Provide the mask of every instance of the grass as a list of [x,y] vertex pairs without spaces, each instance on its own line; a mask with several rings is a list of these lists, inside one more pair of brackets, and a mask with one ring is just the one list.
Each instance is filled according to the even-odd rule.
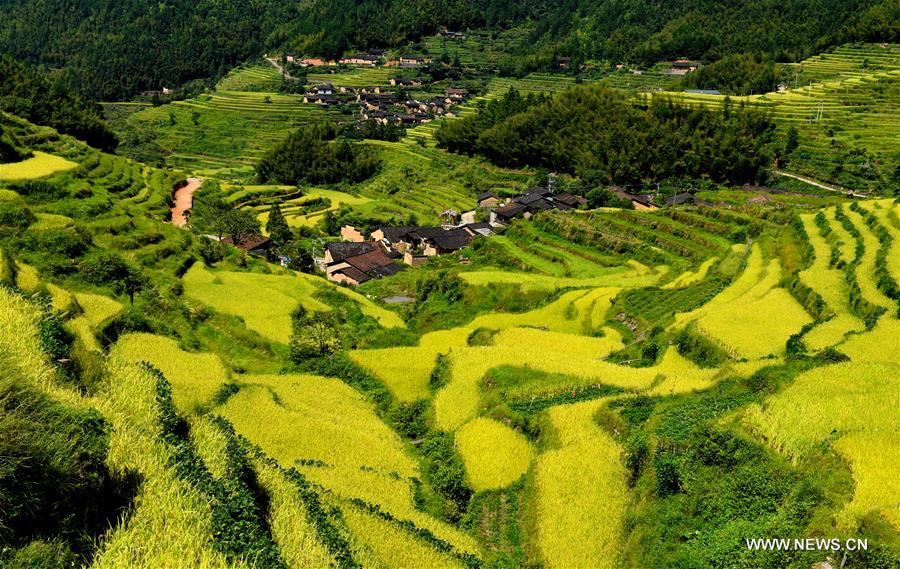
[[16,163],[6,164],[0,164],[0,181],[34,179],[46,177],[56,173],[76,168],[77,164],[64,158],[43,152],[35,151],[33,157]]
[[312,281],[292,275],[274,275],[244,272],[210,271],[196,263],[184,276],[185,295],[206,305],[215,310],[242,318],[248,328],[275,342],[288,343],[292,329],[291,313],[300,305],[311,311],[329,310],[326,305],[311,296],[318,290]]
[[534,454],[531,444],[522,434],[499,422],[491,419],[481,417],[472,420],[460,428],[455,435],[456,446],[464,461],[467,477],[473,490],[478,491],[506,488],[522,477],[529,468]]
[[535,483],[537,490],[537,541],[544,566],[549,569],[579,567],[613,568],[618,566],[616,561],[623,535],[623,521],[628,500],[625,469],[622,460],[622,451],[610,436],[603,432],[593,421],[593,416],[603,404],[603,399],[555,407],[546,412],[558,438],[558,447],[544,452],[538,457],[535,468]]
[[122,336],[112,350],[113,354],[133,363],[145,361],[151,364],[163,373],[171,384],[173,401],[181,413],[195,412],[209,403],[224,384],[229,381],[229,375],[217,355],[202,353],[191,353],[181,350],[173,339],[155,335],[139,333]]

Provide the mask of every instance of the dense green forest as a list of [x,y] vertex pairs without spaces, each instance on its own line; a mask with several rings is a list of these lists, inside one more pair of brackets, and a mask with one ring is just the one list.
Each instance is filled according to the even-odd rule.
[[758,0],[725,1],[721,0],[652,2],[647,0],[556,0],[552,2],[497,0],[424,0],[417,2],[373,0],[318,0],[297,4],[265,0],[141,2],[137,0],[111,1],[16,0],[0,4],[0,51],[62,71],[60,80],[71,89],[98,99],[122,99],[142,90],[176,86],[189,80],[220,75],[231,66],[266,51],[284,49],[334,57],[348,50],[403,45],[445,27],[452,29],[483,28],[499,31],[519,27],[524,37],[508,68],[549,65],[555,53],[573,56],[578,62],[592,58],[648,64],[684,56],[710,61],[735,53],[765,54],[778,60],[797,60],[829,46],[848,41],[893,41],[900,35],[900,0],[789,0],[775,4]]
[[98,108],[69,93],[65,88],[56,83],[52,82],[36,71],[8,56],[0,57],[0,110],[25,118],[37,124],[51,126],[63,133],[72,135],[100,149],[111,151],[117,146],[117,139],[100,118],[100,112]]
[[701,67],[696,71],[685,76],[680,85],[686,89],[715,89],[730,95],[748,95],[776,91],[779,81],[786,79],[785,71],[780,71],[773,60],[746,54],[736,54],[726,56],[715,62]]
[[345,140],[333,141],[337,131],[329,125],[312,124],[301,128],[290,135],[280,144],[261,159],[256,168],[258,178],[262,183],[273,182],[285,184],[325,184],[341,182],[359,182],[369,177],[377,170],[379,161],[370,148],[353,144]]
[[566,92],[551,100],[537,103],[512,91],[504,98],[491,103],[480,113],[472,117],[446,123],[436,135],[439,144],[452,151],[482,154],[497,164],[505,166],[537,166],[578,175],[595,183],[635,184],[685,177],[736,183],[755,181],[769,160],[766,148],[773,138],[773,123],[765,114],[729,105],[721,112],[681,106],[670,101],[656,101],[648,108],[637,107],[622,93],[596,85],[585,85]]

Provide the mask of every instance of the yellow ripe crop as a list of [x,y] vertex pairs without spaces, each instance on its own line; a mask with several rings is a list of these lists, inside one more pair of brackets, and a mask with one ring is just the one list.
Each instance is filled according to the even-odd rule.
[[844,343],[837,347],[839,351],[847,355],[853,362],[886,362],[900,365],[900,350],[898,346],[900,342],[900,320],[888,314],[884,314],[869,332],[850,336]]
[[406,402],[427,398],[430,393],[428,389],[429,376],[434,366],[437,353],[427,348],[415,347],[395,347],[391,348],[352,351],[349,355],[351,359],[377,376],[398,400]]
[[16,163],[6,164],[0,164],[0,180],[14,180],[33,179],[45,177],[58,172],[73,169],[79,165],[66,159],[39,151],[35,151],[33,157]]
[[171,384],[173,401],[178,409],[184,413],[194,412],[203,405],[209,403],[230,376],[217,355],[202,353],[191,353],[181,350],[176,342],[169,338],[152,334],[136,333],[121,337],[111,352],[133,363],[145,361],[159,369]]
[[507,283],[519,285],[525,290],[551,290],[561,288],[584,288],[607,287],[635,288],[654,285],[667,273],[668,267],[661,266],[656,268],[656,272],[644,273],[623,266],[610,269],[609,274],[600,276],[580,278],[576,277],[556,277],[530,273],[513,272],[501,270],[485,270],[460,273],[460,277],[469,284],[476,285],[488,285],[500,283]]
[[520,478],[529,469],[533,455],[531,443],[520,433],[495,420],[484,418],[476,418],[466,424],[457,431],[455,441],[458,450],[463,459],[468,479],[472,488],[477,491],[502,488],[509,486]]
[[697,322],[698,330],[716,342],[735,358],[757,358],[780,353],[789,337],[812,319],[799,304],[786,290],[776,287],[782,276],[780,264],[776,259],[764,266],[759,245],[754,244],[745,270],[736,281],[706,304],[691,312],[677,315],[674,327],[681,327],[690,322]]
[[696,271],[687,271],[683,273],[670,282],[659,288],[669,290],[682,288],[701,281],[705,279],[710,269],[719,258],[713,257],[703,262]]
[[118,302],[108,297],[101,295],[81,293],[75,293],[75,297],[82,310],[82,314],[68,322],[68,326],[84,344],[89,350],[98,351],[102,350],[93,333],[106,322],[121,312],[123,306]]
[[538,457],[535,468],[537,499],[538,545],[543,558],[543,565],[549,569],[581,567],[590,567],[600,569],[617,567],[617,557],[623,532],[622,521],[628,501],[626,474],[620,450],[615,441],[594,423],[593,417],[605,400],[594,400],[576,404],[556,406],[547,411],[549,418],[559,437],[559,448],[545,452]]
[[292,329],[291,314],[298,305],[312,311],[328,310],[328,306],[311,297],[317,288],[307,280],[293,276],[282,276],[240,272],[210,271],[197,264],[184,275],[185,295],[221,312],[242,318],[248,328],[271,340],[284,343],[289,341]]
[[845,362],[812,369],[800,375],[791,385],[762,404],[751,406],[746,417],[748,426],[770,442],[772,446],[797,459],[823,441],[827,440],[833,432],[894,432],[900,427],[896,412],[897,395],[900,390],[900,365],[889,363],[863,363]]
[[357,499],[379,506],[382,510],[398,519],[408,521],[421,528],[426,529],[442,540],[452,545],[459,551],[478,555],[479,551],[478,543],[473,538],[454,527],[417,509],[413,497],[413,488],[410,481],[369,469],[364,470],[348,466],[337,467],[307,465],[297,467],[309,480],[327,489],[344,500]]
[[343,295],[358,303],[363,314],[372,317],[384,328],[405,328],[406,324],[400,316],[395,312],[381,307],[376,304],[361,294],[349,288],[338,286],[333,286],[334,290]]
[[698,321],[698,329],[705,335],[716,340],[738,357],[749,358],[758,358],[782,352],[789,337],[812,320],[799,303],[784,288],[774,288],[755,300],[736,301],[729,306],[707,314]]
[[37,385],[48,385],[52,380],[53,374],[39,340],[36,323],[40,318],[40,313],[35,306],[19,296],[12,293],[4,287],[0,287],[0,355],[4,356],[8,363],[18,367],[24,377],[31,379]]
[[339,380],[299,375],[278,376],[247,376],[241,379],[248,384],[216,411],[232,422],[237,431],[259,446],[284,467],[291,467],[299,459],[323,461],[329,464],[372,468],[386,473],[395,472],[404,478],[417,475],[416,463],[406,455],[400,438],[376,416],[372,407],[358,392]]
[[[839,248],[840,252],[840,258],[846,263],[852,262],[855,254],[855,239],[847,230],[842,223],[837,220],[835,214],[835,207],[830,207],[822,210],[830,227],[840,242]],[[808,235],[810,232],[807,223],[807,218],[811,219],[815,216],[801,216]],[[826,267],[827,265],[829,257],[825,257]],[[817,226],[815,231],[819,232]]]
[[896,309],[893,302],[883,294],[876,284],[875,269],[877,252],[880,246],[880,241],[867,225],[860,214],[847,207],[843,210],[852,223],[860,232],[865,249],[861,260],[856,269],[856,277],[862,297],[872,304],[890,309]]
[[850,529],[855,529],[858,520],[874,511],[880,512],[896,530],[900,532],[900,476],[897,476],[896,467],[898,452],[900,448],[900,432],[896,429],[891,432],[856,432],[843,436],[833,445],[850,463],[855,485],[853,498],[837,516],[840,525]]
[[344,521],[353,532],[358,541],[362,543],[379,562],[381,566],[393,568],[454,569],[464,569],[462,563],[451,556],[441,552],[403,528],[351,504],[347,504],[342,507]]
[[98,401],[104,414],[112,423],[107,461],[112,472],[131,472],[139,474],[142,480],[132,513],[108,532],[91,566],[100,569],[117,569],[123,567],[139,567],[151,569],[167,569],[173,567],[195,567],[205,569],[226,569],[230,566],[221,554],[213,550],[210,544],[212,514],[209,499],[173,471],[171,451],[160,442],[155,379],[136,366],[114,357],[110,359],[107,371],[109,379],[104,385],[102,396]]
[[336,563],[326,547],[320,541],[315,527],[307,518],[307,508],[295,484],[285,479],[284,475],[275,467],[262,461],[254,460],[254,467],[260,482],[270,498],[270,521],[272,534],[278,546],[281,556],[291,569],[315,569],[336,566]]

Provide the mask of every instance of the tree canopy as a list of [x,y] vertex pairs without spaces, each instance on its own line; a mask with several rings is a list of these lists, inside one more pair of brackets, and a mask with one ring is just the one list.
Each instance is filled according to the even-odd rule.
[[[770,159],[768,148],[773,136],[773,123],[765,114],[726,103],[724,112],[681,106],[669,100],[657,100],[647,107],[638,107],[622,93],[596,85],[583,85],[570,90],[553,99],[528,106],[525,110],[508,115],[489,106],[476,116],[464,118],[443,127],[437,134],[438,143],[449,149],[482,154],[498,165],[517,167],[528,165],[569,173],[607,184],[637,184],[673,178],[706,178],[721,182],[742,183],[755,180]],[[517,96],[511,93],[503,101],[513,100]],[[509,102],[497,102],[498,107]]]

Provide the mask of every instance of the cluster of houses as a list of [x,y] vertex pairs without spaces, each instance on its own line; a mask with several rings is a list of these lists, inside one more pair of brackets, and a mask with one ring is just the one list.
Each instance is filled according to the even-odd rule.
[[482,222],[451,226],[427,227],[412,226],[406,227],[381,227],[371,232],[368,239],[353,226],[344,226],[341,230],[342,242],[326,243],[324,260],[319,261],[330,281],[357,285],[369,280],[392,275],[403,269],[403,265],[418,266],[425,263],[429,257],[457,252],[471,243],[476,236],[488,236],[492,234],[490,223]]
[[[412,99],[400,100],[395,92],[384,91],[378,86],[362,86],[358,87],[346,86],[336,87],[329,83],[321,83],[312,87],[303,97],[303,102],[328,107],[358,102],[361,120],[379,122],[383,124],[412,125],[428,122],[435,116],[451,115],[450,107],[464,101],[469,94],[465,89],[447,88],[444,94],[422,99]],[[396,77],[390,80],[391,85],[400,88],[412,88],[421,86],[421,80]]]
[[547,188],[539,186],[535,186],[525,190],[516,196],[502,200],[492,192],[481,193],[477,198],[479,208],[490,209],[490,222],[495,225],[507,225],[514,219],[519,217],[528,219],[538,212],[551,210],[568,211],[586,205],[587,201],[582,197],[567,192],[558,194]]
[[386,60],[384,50],[371,50],[343,57],[337,60],[327,60],[319,58],[305,58],[290,54],[284,55],[284,61],[302,67],[313,67],[332,66],[340,64],[361,67],[375,67],[381,65],[389,67],[418,68],[432,63],[432,58],[427,56],[413,55],[401,55],[396,59]]

